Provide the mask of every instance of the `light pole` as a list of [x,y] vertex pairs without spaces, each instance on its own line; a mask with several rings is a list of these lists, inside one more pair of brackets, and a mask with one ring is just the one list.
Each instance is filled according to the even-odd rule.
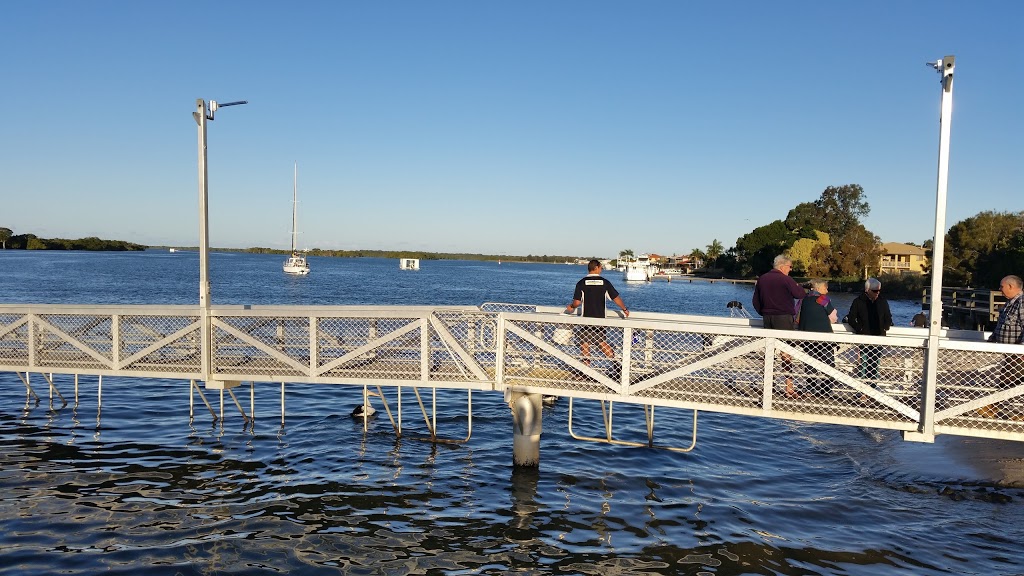
[[199,297],[201,321],[201,369],[206,381],[210,381],[211,347],[211,336],[209,316],[210,296],[208,253],[209,249],[208,230],[207,122],[214,120],[215,112],[220,108],[237,105],[247,104],[247,101],[238,101],[221,104],[211,100],[208,107],[204,99],[196,99],[197,110],[192,114],[198,126],[198,161],[199,183],[199,228],[200,242],[199,247],[200,261]]
[[952,94],[955,65],[955,56],[949,55],[937,61],[925,63],[941,74],[941,101],[939,150],[937,179],[935,225],[932,252],[929,315],[929,333],[926,357],[921,412],[923,416],[921,428],[918,433],[910,438],[930,442],[934,440],[934,411],[937,381],[937,361],[942,312],[942,278],[949,154],[950,127],[952,108]]

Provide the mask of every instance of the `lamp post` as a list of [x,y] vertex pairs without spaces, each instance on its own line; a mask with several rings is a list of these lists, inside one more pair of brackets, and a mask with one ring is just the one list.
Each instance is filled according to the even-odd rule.
[[209,268],[208,255],[209,248],[208,231],[207,121],[214,121],[215,113],[219,108],[237,105],[247,104],[247,101],[238,101],[220,104],[211,99],[208,107],[204,99],[196,99],[197,110],[192,114],[198,126],[198,161],[199,183],[199,242],[200,264],[199,297],[201,324],[201,370],[206,381],[210,381],[211,349],[211,336],[209,316],[210,300]]
[[937,380],[937,366],[942,310],[942,277],[949,156],[950,125],[951,121],[953,80],[955,67],[955,56],[949,55],[940,60],[926,63],[941,75],[941,105],[939,151],[937,177],[935,224],[932,253],[929,313],[929,329],[921,407],[922,418],[920,431],[916,434],[910,434],[908,439],[927,441],[934,441],[934,414]]

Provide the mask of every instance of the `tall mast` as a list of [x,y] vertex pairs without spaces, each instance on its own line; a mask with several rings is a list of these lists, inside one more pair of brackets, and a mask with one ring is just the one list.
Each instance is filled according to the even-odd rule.
[[293,209],[292,228],[291,251],[296,252],[297,217],[297,160],[294,165],[293,188]]

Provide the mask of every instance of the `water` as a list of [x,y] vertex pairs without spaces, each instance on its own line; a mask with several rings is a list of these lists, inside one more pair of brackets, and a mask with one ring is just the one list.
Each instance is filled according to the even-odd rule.
[[[499,394],[474,394],[473,438],[465,445],[438,445],[395,437],[386,418],[373,421],[367,434],[349,414],[362,389],[339,386],[290,386],[287,423],[280,427],[278,385],[256,385],[256,425],[249,431],[235,412],[221,428],[200,412],[188,423],[188,382],[104,378],[102,419],[98,421],[95,378],[82,377],[79,405],[60,409],[26,405],[24,387],[15,374],[0,372],[0,574],[272,574],[1018,574],[1024,572],[1019,550],[1024,531],[1023,450],[1020,444],[942,436],[932,445],[904,443],[896,432],[701,413],[698,447],[688,454],[577,442],[566,433],[566,401],[545,409],[540,470],[515,470],[511,465],[511,418]],[[214,304],[479,304],[486,301],[565,305],[583,267],[423,260],[420,272],[399,272],[396,260],[311,258],[311,276],[293,279],[280,273],[281,256],[211,254],[211,288]],[[194,253],[36,253],[0,251],[0,292],[8,303],[195,304],[198,298],[198,256]],[[750,285],[685,283],[617,284],[630,310],[727,315],[726,301],[750,302]],[[440,394],[439,432],[450,437],[465,436],[464,393]],[[688,445],[690,414],[658,410],[659,442]],[[895,322],[908,325],[919,304],[893,301]],[[616,406],[616,422],[639,421],[638,408]],[[580,423],[596,424],[583,433],[600,435],[592,408]],[[853,295],[838,294],[837,307],[844,314]],[[65,375],[58,385],[67,396],[74,389]]]

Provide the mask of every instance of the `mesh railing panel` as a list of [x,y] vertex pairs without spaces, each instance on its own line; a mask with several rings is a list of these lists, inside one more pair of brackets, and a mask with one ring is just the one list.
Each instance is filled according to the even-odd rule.
[[494,371],[497,329],[497,318],[495,314],[482,313],[469,313],[461,311],[437,311],[433,316],[434,321],[444,333],[443,335],[431,325],[430,336],[431,357],[430,372],[430,380],[465,381],[476,381],[480,379],[473,369],[473,365],[489,379],[494,378]]
[[[421,348],[422,318],[335,318],[317,319],[317,369],[324,376],[343,378],[367,378],[397,380],[419,380],[421,372]],[[366,350],[340,363],[336,362],[361,349]]]
[[633,333],[629,381],[637,396],[652,399],[734,406],[755,407],[760,405],[763,391],[764,351],[755,338],[688,332],[643,330]]
[[775,407],[793,412],[838,417],[877,420],[906,423],[917,421],[923,382],[924,348],[874,344],[853,344],[841,342],[804,341],[779,339],[793,348],[787,353],[780,350],[775,361],[778,372],[774,402]]
[[940,349],[936,389],[936,425],[1019,433],[1024,432],[1024,385],[1024,354],[1001,353],[948,349]]
[[[505,325],[527,332],[529,338],[507,330],[505,339],[504,366],[505,384],[517,386],[535,386],[555,391],[575,391],[593,393],[606,393],[619,378],[621,362],[621,351],[616,351],[615,346],[622,341],[623,328],[614,327],[570,325],[559,325],[537,321],[508,320]],[[601,342],[612,349],[614,358],[607,358],[602,352]],[[580,340],[587,342],[589,354],[585,355],[578,344]],[[554,348],[554,353],[538,345],[533,339],[538,340]],[[602,381],[605,377],[613,382]]]
[[[121,368],[133,372],[157,372],[194,373],[201,370],[201,333],[198,316],[143,315],[138,316],[121,316],[119,320],[119,357],[127,363]],[[192,329],[136,358],[136,356],[171,336],[190,327]]]
[[27,322],[16,328],[10,328],[25,318],[25,314],[5,314],[0,314],[0,330],[3,334],[0,338],[0,365],[18,366],[27,365],[29,358],[29,331]]
[[301,376],[308,373],[309,355],[309,317],[242,317],[222,316],[217,318],[219,322],[246,337],[245,339],[222,326],[214,325],[212,332],[213,338],[213,374],[264,375],[278,376],[287,375]]
[[537,305],[531,305],[508,303],[489,303],[485,303],[480,306],[481,311],[491,313],[498,313],[502,312],[511,313],[534,313],[537,309]]
[[35,360],[37,365],[56,368],[97,369],[110,369],[112,362],[113,341],[112,332],[112,315],[72,314],[46,314],[39,316],[36,331],[36,342]]

